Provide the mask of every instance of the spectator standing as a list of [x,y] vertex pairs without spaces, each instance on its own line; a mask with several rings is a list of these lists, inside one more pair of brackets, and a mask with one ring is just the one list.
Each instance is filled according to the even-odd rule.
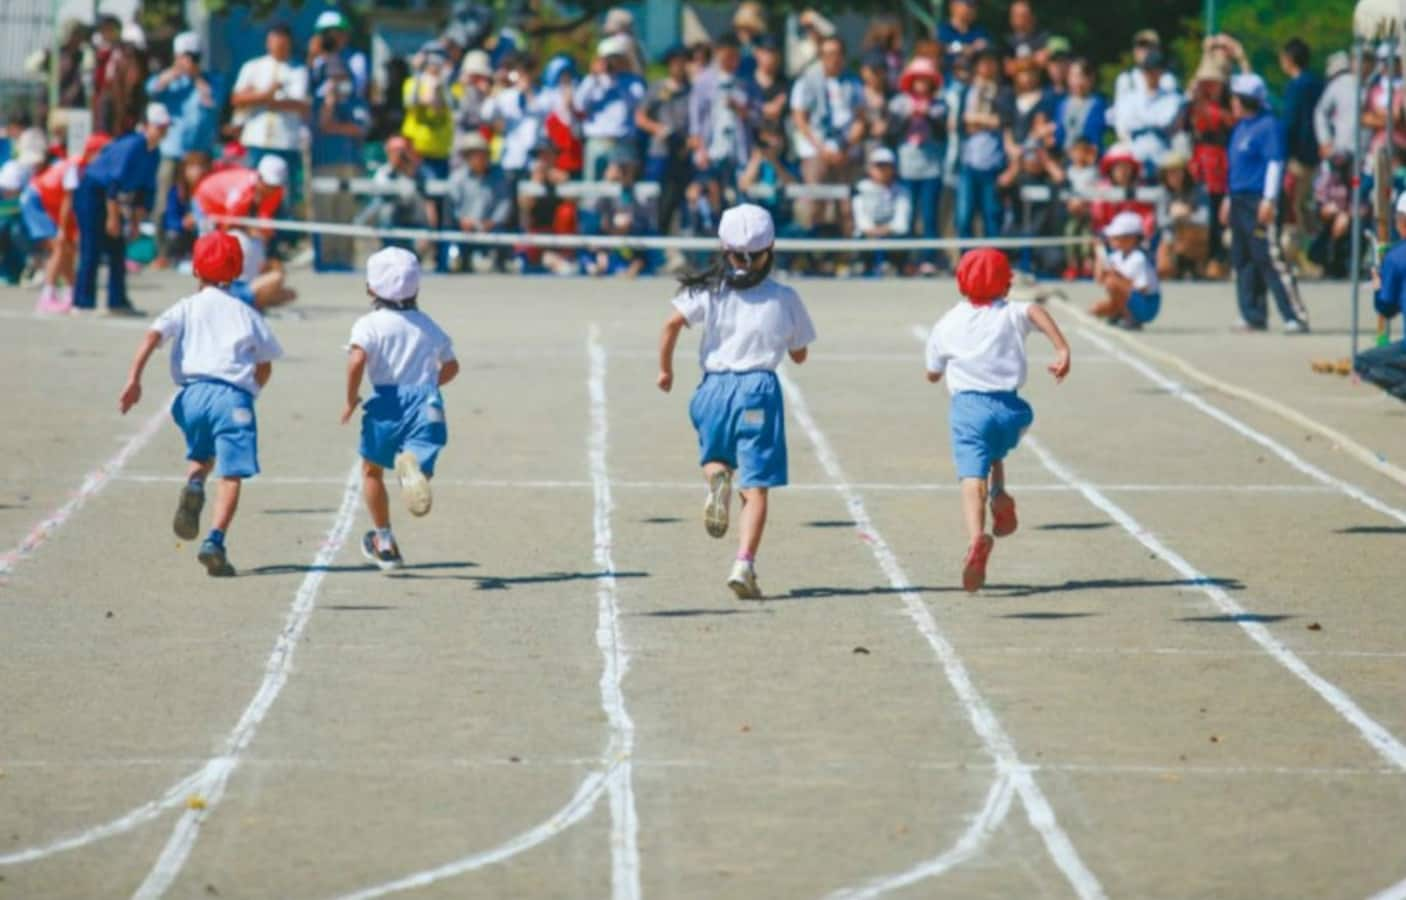
[[369,63],[365,54],[351,46],[349,24],[345,16],[338,10],[332,9],[320,13],[315,23],[315,35],[309,46],[309,58],[308,65],[313,92],[326,78],[325,70],[335,62],[339,65],[339,71],[349,78],[355,93],[365,100],[368,92],[370,71]]
[[952,0],[949,6],[949,18],[939,25],[937,37],[943,49],[942,69],[945,77],[951,77],[953,67],[959,57],[966,57],[972,61],[980,52],[994,48],[991,34],[977,22],[976,0]]
[[461,138],[471,133],[480,133],[491,126],[485,116],[485,110],[489,105],[493,89],[493,72],[488,54],[484,50],[476,49],[466,53],[461,63],[457,80],[458,92],[455,102],[454,127],[456,138]]
[[761,35],[754,43],[752,47],[755,64],[751,79],[756,86],[761,106],[760,115],[762,121],[786,122],[791,86],[783,70],[783,60],[779,45],[772,35]]
[[[1063,168],[1043,143],[1032,137],[1017,149],[1011,164],[998,181],[1000,187],[1008,192],[1019,215],[1011,217],[1005,234],[1024,238],[1057,236],[1062,232],[1064,208],[1057,194],[1066,181]],[[1019,269],[1025,272],[1043,276],[1059,275],[1065,266],[1065,252],[1063,247],[1022,248],[1017,259]]]
[[786,74],[792,79],[798,79],[814,67],[820,60],[822,45],[826,39],[836,35],[834,24],[813,9],[805,9],[795,17],[786,41]]
[[867,158],[868,151],[880,146],[887,146],[891,141],[890,128],[889,99],[891,93],[887,60],[883,52],[870,50],[865,53],[860,66],[860,80],[863,91],[862,109],[865,126],[864,150]]
[[675,216],[682,210],[685,192],[692,178],[692,164],[689,146],[691,87],[687,73],[687,51],[681,46],[675,46],[664,53],[666,75],[652,87],[636,113],[636,126],[649,137],[644,170],[646,180],[657,182],[661,190],[659,205],[659,227],[665,234],[673,230]]
[[741,47],[735,36],[725,35],[715,43],[713,64],[693,84],[689,97],[689,137],[693,150],[697,177],[706,185],[713,210],[721,210],[723,193],[735,189],[737,172],[750,158],[750,129],[759,111],[760,99],[754,84],[740,75]]
[[447,178],[453,143],[454,129],[447,54],[440,41],[430,41],[422,46],[417,56],[418,67],[415,75],[404,84],[403,91],[405,115],[400,133],[410,141],[416,155],[430,178]]
[[[173,121],[160,147],[161,160],[157,177],[157,198],[165,198],[186,155],[194,151],[212,155],[216,147],[218,110],[217,105],[217,90],[210,74],[201,69],[201,47],[198,35],[192,32],[183,32],[173,40],[173,61],[171,66],[147,80],[146,91],[151,101],[164,104]],[[154,218],[159,218],[161,211],[160,204],[154,204]]]
[[615,33],[598,43],[596,57],[589,72],[575,93],[575,108],[582,121],[582,132],[585,138],[583,178],[587,181],[599,181],[611,155],[619,144],[633,140],[635,134],[634,113],[646,94],[646,86],[642,78],[632,70],[630,60],[634,50],[633,38]]
[[[931,58],[918,56],[908,63],[900,77],[899,92],[890,100],[888,108],[898,134],[897,163],[898,175],[911,194],[915,223],[921,225],[923,237],[936,238],[940,235],[939,220],[949,121],[948,107],[941,94],[942,80],[939,69]],[[920,260],[920,270],[924,275],[935,274],[938,260],[936,251],[925,251]]]
[[763,38],[768,36],[769,29],[764,9],[761,3],[746,0],[738,5],[732,19],[732,29],[739,43],[742,54],[741,73],[744,78],[754,78],[757,67],[756,51],[759,43]]
[[[1194,76],[1189,104],[1185,111],[1185,128],[1192,142],[1191,176],[1206,187],[1212,211],[1218,211],[1228,191],[1228,148],[1230,132],[1235,125],[1228,106],[1229,56],[1217,50],[1208,50],[1203,56]],[[1206,271],[1207,277],[1223,278],[1229,263],[1223,238],[1224,227],[1219,216],[1212,215],[1209,226],[1210,258]]]
[[1173,80],[1169,84],[1161,49],[1151,46],[1143,54],[1136,69],[1136,78],[1123,91],[1115,103],[1112,121],[1120,143],[1128,144],[1138,161],[1148,173],[1155,170],[1156,163],[1171,147],[1172,134],[1184,101]]
[[1056,147],[1057,128],[1053,98],[1042,84],[1042,69],[1036,58],[1028,56],[1014,61],[1012,83],[1001,100],[1009,113],[1006,139],[1008,155],[1015,156],[1026,143],[1033,140],[1047,147]]
[[539,101],[545,115],[543,130],[546,139],[557,148],[557,167],[572,177],[579,177],[583,167],[584,147],[580,132],[580,124],[574,108],[574,96],[579,76],[574,60],[564,53],[551,57],[543,71]]
[[1050,91],[1057,102],[1065,97],[1069,90],[1069,73],[1074,61],[1071,42],[1065,37],[1054,34],[1045,40],[1045,73]]
[[897,89],[899,77],[904,66],[903,46],[904,36],[902,23],[893,15],[880,15],[873,20],[867,30],[860,49],[871,62],[880,64],[876,67],[882,72],[885,92],[890,93]]
[[1003,42],[1003,51],[1007,61],[1007,73],[1014,77],[1014,69],[1010,64],[1015,61],[1033,59],[1041,69],[1048,59],[1047,44],[1049,36],[1044,30],[1040,29],[1033,9],[1028,0],[1016,0],[1011,5],[1008,12],[1010,29]]
[[1358,121],[1357,94],[1359,87],[1359,75],[1352,71],[1351,59],[1345,51],[1337,51],[1329,56],[1326,65],[1326,84],[1314,111],[1315,136],[1320,147],[1320,157],[1326,160],[1338,154],[1350,155],[1355,152],[1354,139]]
[[527,56],[515,56],[506,61],[507,84],[491,97],[484,109],[484,121],[499,126],[503,136],[500,160],[500,165],[510,185],[514,185],[523,178],[529,166],[532,151],[543,139],[544,119],[549,110],[539,96],[535,82],[534,61]]
[[[512,209],[511,186],[502,173],[491,166],[488,143],[482,135],[475,131],[456,137],[456,149],[465,164],[456,168],[450,180],[447,202],[448,215],[460,231],[486,234],[504,231],[510,220]],[[474,272],[474,259],[477,253],[489,251],[490,246],[469,244],[463,247],[463,267],[465,271]]]
[[[1115,80],[1113,104],[1116,108],[1120,104],[1125,94],[1132,90],[1144,88],[1147,80],[1144,67],[1144,60],[1155,50],[1160,56],[1162,52],[1160,36],[1154,29],[1142,29],[1134,35],[1132,52],[1133,64],[1131,68],[1120,73]],[[1178,86],[1174,75],[1162,68],[1156,87],[1159,91],[1176,91]]]
[[1311,239],[1316,231],[1316,217],[1311,207],[1313,182],[1319,160],[1319,152],[1314,125],[1315,110],[1324,88],[1323,81],[1310,67],[1310,48],[1302,39],[1295,37],[1286,42],[1279,54],[1280,67],[1289,80],[1283,95],[1283,109],[1279,116],[1287,162],[1288,212],[1284,235],[1285,249],[1291,262],[1302,268],[1304,262],[1302,241]]
[[1067,151],[1078,141],[1082,140],[1100,149],[1107,129],[1107,101],[1096,89],[1095,74],[1091,65],[1086,59],[1073,60],[1068,69],[1068,93],[1056,101],[1054,117],[1059,137],[1058,141],[1062,150]]
[[[311,163],[314,176],[346,181],[364,173],[363,145],[370,126],[370,111],[353,71],[346,63],[347,56],[336,48],[336,42],[324,41],[311,69],[314,74],[311,125]],[[314,234],[314,267],[319,271],[351,271],[355,265],[353,239],[349,237]],[[335,192],[314,191],[312,195],[313,218],[320,222],[347,223],[354,218],[358,205],[356,195],[340,186]]]
[[[823,40],[820,50],[820,65],[794,81],[790,102],[794,129],[794,149],[800,163],[803,180],[809,185],[850,183],[853,156],[862,145],[865,127],[863,116],[863,89],[859,82],[845,71],[845,44],[838,36]],[[848,203],[841,204],[831,212],[829,202],[808,200],[797,208],[797,222],[804,228],[813,229],[827,223],[836,225],[843,234]]]
[[289,189],[285,194],[282,216],[301,207],[302,163],[300,140],[304,123],[310,111],[308,74],[306,68],[293,62],[292,32],[285,24],[276,24],[269,29],[266,39],[266,54],[243,64],[237,76],[230,102],[243,126],[240,135],[240,143],[248,150],[250,164],[256,166],[265,156],[277,156],[285,162],[289,171]]
[[1232,232],[1231,258],[1236,277],[1237,296],[1241,319],[1239,331],[1261,331],[1267,328],[1267,308],[1256,286],[1265,285],[1274,298],[1287,333],[1303,333],[1308,331],[1308,314],[1300,299],[1294,275],[1285,261],[1277,234],[1285,156],[1280,127],[1267,110],[1267,90],[1260,76],[1244,72],[1231,79],[1232,111],[1237,121],[1230,139],[1229,162],[1229,195],[1220,212],[1227,221]]
[[984,237],[997,237],[1001,232],[1001,208],[997,180],[1007,164],[1003,132],[1010,126],[1010,113],[999,104],[999,59],[994,49],[980,51],[976,59],[971,83],[965,94],[961,115],[962,131],[956,204],[956,227],[960,237],[971,239],[976,215],[980,212]]

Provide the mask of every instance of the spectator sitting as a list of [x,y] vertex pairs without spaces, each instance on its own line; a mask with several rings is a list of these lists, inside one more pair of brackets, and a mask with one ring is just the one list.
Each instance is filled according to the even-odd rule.
[[1083,58],[1072,61],[1068,71],[1068,92],[1056,102],[1054,114],[1060,148],[1068,151],[1076,142],[1081,141],[1100,149],[1107,128],[1107,104],[1105,98],[1095,90],[1095,73],[1089,61]]
[[[1068,194],[1064,232],[1065,237],[1090,237],[1093,233],[1091,217],[1092,200],[1099,186],[1098,147],[1090,140],[1082,137],[1076,139],[1068,150],[1069,164],[1065,171]],[[1068,247],[1067,264],[1063,275],[1066,280],[1093,277],[1093,254],[1087,244],[1075,244]]]
[[638,182],[640,167],[638,156],[633,149],[622,145],[613,155],[605,173],[606,183],[620,186],[618,195],[607,195],[598,200],[594,210],[599,228],[607,233],[621,212],[628,214],[631,225],[630,234],[648,235],[657,233],[657,197],[650,197],[641,192]]
[[1115,217],[1103,232],[1109,246],[1100,254],[1096,277],[1105,290],[1107,295],[1090,309],[1090,314],[1135,331],[1155,319],[1160,309],[1160,289],[1155,265],[1142,245],[1143,225],[1141,218],[1133,212],[1124,212]]
[[[1020,149],[1012,163],[997,182],[1021,212],[1018,218],[1013,216],[1006,235],[1026,237],[1048,237],[1060,235],[1064,209],[1058,193],[1065,183],[1065,172],[1053,155],[1038,139],[1030,138]],[[1064,247],[1022,248],[1017,267],[1022,271],[1039,275],[1055,275],[1063,270],[1065,263]]]
[[739,191],[748,201],[766,209],[777,223],[788,222],[785,187],[798,181],[796,173],[785,160],[786,136],[782,122],[768,120],[762,124],[753,143],[751,156],[747,165],[739,175]]
[[1155,232],[1155,211],[1152,205],[1138,198],[1137,193],[1141,165],[1129,146],[1122,144],[1115,144],[1106,151],[1100,164],[1101,178],[1097,187],[1097,196],[1091,207],[1091,223],[1095,231],[1100,233],[1122,212],[1133,212],[1139,215],[1144,223],[1144,235],[1149,237]]
[[[449,182],[447,202],[448,214],[460,231],[475,233],[503,232],[509,221],[512,207],[509,183],[501,172],[491,168],[488,143],[480,133],[471,132],[456,138],[456,147],[464,165],[456,168]],[[464,246],[463,267],[466,271],[476,271],[475,258],[478,254],[491,255],[489,246],[469,244]]]
[[[437,228],[439,223],[439,205],[427,195],[426,186],[428,175],[410,141],[402,136],[396,136],[386,142],[387,161],[374,172],[373,179],[378,185],[395,189],[395,192],[377,198],[376,224],[381,227],[414,228]],[[431,241],[423,240],[418,243],[406,238],[384,238],[381,246],[397,246],[423,255],[430,247]]]
[[[544,141],[534,150],[527,178],[519,187],[518,205],[521,230],[529,234],[574,235],[579,232],[579,217],[576,205],[560,196],[557,189],[566,179],[566,173],[556,166],[556,146]],[[529,244],[517,247],[516,253],[518,266],[522,272],[550,271],[559,274],[573,274],[578,271],[575,251]]]
[[1176,278],[1188,273],[1198,277],[1206,274],[1210,256],[1209,231],[1211,212],[1209,197],[1204,187],[1193,180],[1188,170],[1189,158],[1185,153],[1171,151],[1160,160],[1158,167],[1164,193],[1157,207],[1158,240],[1156,244],[1157,270],[1161,278]]
[[17,160],[11,159],[0,165],[0,278],[11,285],[16,285],[20,282],[29,251],[29,242],[26,236],[22,219],[20,195],[29,180],[29,170]]
[[[899,82],[900,92],[891,99],[888,109],[899,137],[897,152],[898,174],[910,191],[914,202],[916,223],[921,225],[924,238],[936,238],[940,236],[939,217],[942,194],[942,179],[947,149],[949,117],[947,105],[941,94],[942,80],[937,65],[928,57],[916,56],[903,71]],[[919,269],[924,275],[936,274],[938,257],[936,251],[924,251]]]
[[643,100],[646,90],[644,80],[633,71],[630,60],[634,50],[633,39],[623,34],[616,34],[602,40],[597,47],[597,54],[590,71],[575,93],[575,107],[582,120],[582,131],[585,137],[584,165],[583,178],[588,181],[600,180],[611,153],[618,144],[633,139],[635,132],[634,117],[635,109]]
[[[856,185],[853,202],[854,236],[870,239],[908,237],[912,221],[912,198],[908,188],[898,182],[895,154],[886,147],[877,147],[870,151],[868,158],[868,176]],[[890,260],[883,251],[871,254],[872,262],[868,270],[870,274],[878,274],[882,270],[890,270],[901,262],[901,257]]]
[[[197,187],[210,172],[211,159],[209,154],[194,149],[186,154],[167,193],[161,219],[160,255],[156,267],[163,268],[180,263],[189,257],[199,231],[194,205],[194,198]],[[276,212],[277,200],[270,211]]]

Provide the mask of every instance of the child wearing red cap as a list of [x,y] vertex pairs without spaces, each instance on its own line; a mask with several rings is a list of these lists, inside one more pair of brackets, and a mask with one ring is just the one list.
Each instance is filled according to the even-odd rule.
[[181,388],[172,407],[172,416],[186,438],[189,464],[186,483],[182,488],[173,526],[177,536],[187,541],[198,537],[207,476],[218,465],[219,487],[211,530],[197,553],[210,576],[232,576],[236,572],[226,556],[225,537],[237,507],[243,480],[259,473],[254,399],[272,375],[272,361],[283,353],[262,315],[227,291],[244,266],[239,242],[226,232],[211,232],[195,241],[192,264],[202,289],[163,312],[154,322],[140,344],[118,404],[123,415],[142,397],[141,378],[150,356],[162,343],[170,341],[172,378]]
[[1033,422],[1033,409],[1017,393],[1027,377],[1025,338],[1034,327],[1052,342],[1058,355],[1048,369],[1059,383],[1070,371],[1070,349],[1059,328],[1043,307],[1028,303],[1013,303],[1006,300],[1013,273],[1004,252],[983,248],[964,254],[957,269],[958,287],[966,299],[943,316],[933,328],[926,347],[927,379],[935,384],[945,376],[951,396],[950,417],[951,442],[962,495],[963,514],[970,540],[963,571],[963,588],[972,593],[985,584],[987,561],[995,543],[986,532],[985,506],[991,503],[994,536],[1003,538],[1017,531],[1016,501],[1005,491],[1004,458],[1017,446],[1020,438]]

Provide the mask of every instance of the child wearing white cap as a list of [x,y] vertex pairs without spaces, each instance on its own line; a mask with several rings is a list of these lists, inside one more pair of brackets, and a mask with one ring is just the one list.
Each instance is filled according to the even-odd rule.
[[739,599],[762,599],[754,564],[766,520],[769,488],[786,485],[788,478],[782,391],[774,369],[788,356],[797,364],[803,363],[817,333],[797,292],[769,278],[774,261],[774,227],[770,214],[759,206],[744,204],[725,211],[718,229],[723,251],[709,270],[685,274],[661,336],[658,387],[667,393],[673,385],[673,353],[683,327],[701,326],[700,361],[704,376],[690,403],[690,417],[699,437],[700,461],[707,487],[703,521],[708,534],[719,539],[727,532],[734,471],[743,503],[739,551],[727,583]]
[[[363,411],[360,452],[363,462],[363,494],[375,529],[366,533],[361,544],[363,555],[384,571],[399,568],[404,562],[391,530],[388,498],[383,479],[384,469],[395,469],[410,513],[421,517],[430,511],[432,499],[429,483],[440,451],[448,441],[441,387],[454,379],[460,371],[449,336],[417,306],[420,281],[420,259],[404,248],[389,247],[376,252],[367,260],[367,287],[375,308],[355,322],[350,336],[345,405],[341,421],[346,425],[360,404]],[[359,392],[363,376],[372,384],[373,396],[362,406]]]
[[1091,314],[1135,331],[1155,319],[1160,309],[1160,287],[1155,262],[1142,244],[1144,229],[1143,218],[1135,212],[1125,211],[1116,215],[1103,232],[1109,246],[1102,249],[1096,264],[1095,278],[1106,290],[1106,296],[1091,307]]

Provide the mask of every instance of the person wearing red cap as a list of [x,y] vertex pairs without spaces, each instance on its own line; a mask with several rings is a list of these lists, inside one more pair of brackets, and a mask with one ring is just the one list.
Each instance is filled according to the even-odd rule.
[[1037,304],[1009,302],[1005,299],[1012,283],[1012,270],[1004,252],[986,247],[964,254],[957,269],[958,286],[966,300],[947,312],[934,326],[926,345],[927,378],[934,383],[946,378],[951,398],[949,415],[952,450],[961,487],[963,514],[970,541],[963,569],[963,589],[973,593],[985,584],[986,566],[995,541],[986,532],[985,506],[991,505],[994,537],[1005,537],[1017,531],[1016,501],[1005,490],[1003,461],[1033,422],[1033,410],[1018,393],[1027,375],[1025,339],[1033,328],[1043,333],[1056,349],[1056,359],[1048,368],[1058,384],[1070,371],[1070,349],[1060,329],[1045,309]]
[[272,375],[272,362],[283,354],[280,346],[261,314],[228,293],[228,286],[239,277],[244,263],[239,242],[227,232],[211,232],[195,241],[192,264],[201,289],[163,312],[153,323],[140,344],[118,404],[124,415],[142,399],[141,376],[151,355],[162,343],[170,342],[171,375],[181,389],[172,406],[172,417],[185,435],[187,447],[187,482],[182,488],[173,525],[176,536],[189,541],[198,537],[207,476],[218,466],[219,487],[211,530],[196,555],[210,576],[223,577],[236,574],[225,550],[225,536],[237,508],[243,479],[259,474],[254,399]]

